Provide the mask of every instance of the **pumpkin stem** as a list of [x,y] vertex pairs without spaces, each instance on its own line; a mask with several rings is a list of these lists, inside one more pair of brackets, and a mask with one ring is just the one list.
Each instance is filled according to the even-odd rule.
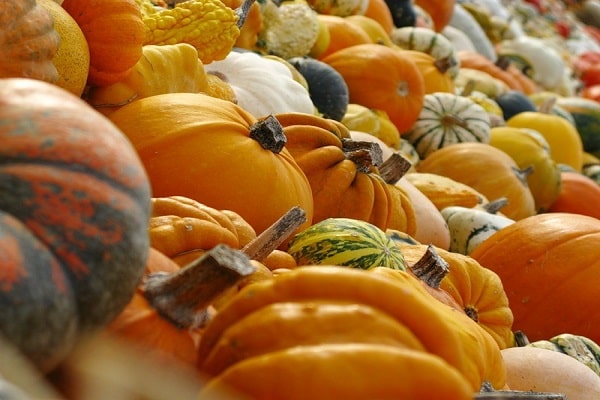
[[243,247],[242,251],[250,258],[257,261],[261,261],[287,239],[291,233],[297,229],[300,225],[306,221],[306,212],[298,206],[292,208],[269,227],[248,243]]
[[531,165],[523,169],[513,168],[514,171],[517,176],[523,185],[527,185],[527,178],[533,173],[535,169],[533,165]]
[[276,154],[280,153],[283,149],[287,141],[282,124],[272,115],[270,115],[265,118],[254,123],[250,128],[249,137],[257,141],[263,149],[268,150]]
[[238,16],[237,27],[241,29],[245,22],[248,15],[249,11],[255,0],[244,0],[240,6],[234,10],[235,12]]
[[461,95],[466,97],[467,96],[471,95],[476,86],[476,84],[475,80],[471,79],[469,79],[466,83],[461,92]]
[[449,272],[449,265],[437,252],[434,246],[430,244],[421,258],[414,264],[410,268],[412,273],[431,288],[438,289],[443,279]]
[[393,153],[379,168],[380,175],[386,183],[390,184],[394,184],[400,180],[407,172],[412,166],[412,163],[405,157],[398,153]]
[[515,344],[519,347],[527,346],[530,342],[527,336],[523,331],[518,330],[514,332],[514,334]]
[[211,302],[226,290],[234,286],[243,278],[253,273],[255,269],[246,255],[240,251],[231,248],[223,244],[219,244],[205,253],[197,259],[173,273],[156,273],[146,276],[141,286],[144,295],[148,302],[161,316],[180,328],[191,328],[204,318],[204,313]]
[[497,212],[508,204],[508,200],[505,196],[500,198],[496,199],[485,204],[482,207],[485,211],[491,214],[496,214]]
[[466,121],[460,118],[453,114],[445,114],[441,117],[440,121],[442,125],[447,126],[459,126],[459,127],[467,129],[468,125]]
[[457,60],[452,57],[448,56],[448,57],[439,58],[434,61],[434,65],[441,74],[445,74],[448,70],[457,65],[456,61]]
[[345,155],[345,158],[355,163],[359,171],[365,173],[373,172],[373,168],[382,164],[383,160],[382,149],[377,143],[366,141],[355,141],[350,139],[342,138],[342,149]]
[[551,114],[552,110],[555,105],[557,101],[557,97],[555,96],[550,96],[550,97],[544,100],[538,108],[538,112],[546,114]]
[[495,64],[496,66],[504,71],[507,71],[511,63],[510,57],[508,57],[504,55],[500,55],[495,62]]

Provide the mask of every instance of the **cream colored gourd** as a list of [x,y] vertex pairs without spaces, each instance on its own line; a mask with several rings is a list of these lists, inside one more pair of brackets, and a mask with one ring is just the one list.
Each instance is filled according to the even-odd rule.
[[239,105],[254,116],[258,118],[273,114],[281,114],[289,112],[297,112],[311,114],[315,114],[315,107],[310,97],[308,90],[295,80],[289,69],[281,62],[250,52],[241,52],[231,51],[225,59],[206,64],[204,69],[208,73],[215,73],[230,85],[234,91]]
[[600,399],[600,377],[590,368],[574,358],[563,353],[536,347],[525,346],[508,348],[501,350],[506,367],[507,373],[506,383],[511,390],[562,393],[570,400],[595,400]]

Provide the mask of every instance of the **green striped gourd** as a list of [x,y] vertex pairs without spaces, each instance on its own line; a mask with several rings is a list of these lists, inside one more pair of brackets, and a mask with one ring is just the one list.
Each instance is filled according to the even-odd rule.
[[[594,372],[600,376],[600,346],[596,342],[585,336],[568,333],[564,333],[555,336],[547,340],[540,340],[529,343],[525,338],[525,343],[520,343],[529,346],[543,348],[566,354],[576,359],[591,368]],[[521,333],[517,332],[516,338],[520,338]]]
[[414,50],[427,53],[437,61],[445,60],[450,67],[448,70],[449,75],[453,78],[457,77],[460,67],[460,61],[454,46],[444,35],[433,30],[424,27],[408,26],[403,27],[398,27],[393,29],[390,35],[392,42],[403,49],[408,50]]
[[312,225],[294,236],[290,242],[287,250],[295,259],[298,265],[329,265],[346,266],[365,270],[376,267],[386,267],[399,270],[406,270],[404,256],[393,240],[382,230],[373,224],[360,220],[348,218],[328,218]]
[[489,143],[491,125],[490,116],[483,107],[468,97],[456,94],[443,92],[438,92],[425,95],[423,107],[418,118],[409,131],[402,135],[414,146],[422,160],[432,152],[446,146],[462,142],[474,142]]

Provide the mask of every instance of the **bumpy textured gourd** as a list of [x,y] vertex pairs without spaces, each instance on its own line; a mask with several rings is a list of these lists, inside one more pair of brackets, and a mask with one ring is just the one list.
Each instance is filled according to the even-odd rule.
[[[162,8],[154,6],[150,0],[136,0],[142,12],[142,17],[146,31],[146,37],[145,44],[173,44],[184,42],[193,45],[198,51],[200,59],[204,64],[216,60],[223,59],[233,47],[240,33],[240,24],[244,22],[239,13],[228,7],[219,0],[195,0],[178,3],[174,8]],[[247,9],[243,4],[241,9]],[[251,4],[251,0],[245,3]]]

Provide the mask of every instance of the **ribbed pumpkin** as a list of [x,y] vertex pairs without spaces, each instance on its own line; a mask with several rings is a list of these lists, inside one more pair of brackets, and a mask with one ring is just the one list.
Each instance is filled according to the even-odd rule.
[[416,63],[397,49],[377,44],[360,44],[339,50],[322,59],[340,73],[348,85],[350,97],[350,102],[385,111],[401,133],[408,130],[417,119],[423,105],[425,90],[423,77]]
[[425,95],[423,106],[418,118],[409,130],[403,133],[402,137],[408,140],[415,148],[422,160],[437,150],[458,143],[469,143],[474,142],[488,144],[490,137],[490,118],[485,109],[470,98],[449,92],[438,92]]
[[58,80],[58,72],[52,61],[58,49],[59,43],[59,35],[54,28],[52,16],[45,8],[37,4],[35,0],[25,0],[19,1],[1,0],[0,8],[0,78],[13,77],[23,77],[37,79],[53,83]]
[[364,269],[370,269],[376,267],[384,267],[395,269],[406,270],[402,253],[384,231],[374,225],[367,222],[348,218],[328,218],[313,225],[295,235],[289,243],[287,250],[296,260],[298,265],[336,265]]
[[600,313],[596,309],[600,293],[596,280],[600,266],[598,251],[600,247],[600,219],[571,213],[542,213],[517,221],[497,232],[477,247],[471,254],[480,264],[496,272],[502,280],[514,317],[514,329],[524,331],[532,341],[549,338],[564,332],[583,335],[595,341],[600,340]]
[[[476,260],[471,257],[442,249],[436,247],[436,252],[448,265],[448,274],[443,277],[439,283],[439,288],[451,296],[471,319],[475,321],[495,339],[501,349],[514,346],[514,338],[512,327],[514,318],[501,280],[497,274],[491,270],[480,265]],[[410,270],[421,258],[426,251],[428,245],[420,244],[396,243],[404,257],[407,266]]]
[[455,88],[454,79],[451,74],[451,68],[453,65],[454,60],[450,57],[442,58],[437,60],[432,56],[426,52],[415,50],[403,50],[403,54],[409,56],[417,65],[424,79],[425,89],[425,93],[429,94],[437,92],[446,92],[455,93]]
[[260,122],[241,107],[230,102],[199,93],[174,93],[153,96],[135,101],[110,114],[110,118],[128,137],[138,152],[150,178],[154,196],[185,196],[211,207],[222,210],[231,210],[241,215],[259,234],[294,206],[302,207],[307,217],[306,227],[312,221],[313,209],[312,193],[306,177],[285,147],[285,137],[279,129],[281,125],[275,120]]
[[473,142],[468,143],[459,143],[443,148],[432,153],[417,165],[417,171],[422,172],[439,174],[470,186],[484,195],[488,199],[496,199],[504,197],[508,200],[508,204],[502,209],[502,213],[512,219],[517,220],[536,214],[535,205],[532,193],[528,186],[525,174],[518,167],[515,161],[506,153],[488,144]]
[[117,82],[125,77],[142,56],[142,49],[145,39],[145,29],[140,10],[135,0],[64,0],[61,5],[70,14],[80,27],[87,41],[90,53],[90,68],[88,78],[88,84],[95,86],[102,86]]
[[52,370],[68,353],[79,338],[106,325],[123,309],[132,296],[145,268],[149,247],[147,228],[150,212],[150,186],[143,166],[135,151],[124,135],[112,124],[77,97],[53,85],[37,80],[18,78],[8,78],[0,81],[1,158],[0,189],[4,194],[0,201],[1,237],[0,246],[2,278],[0,331],[42,370]]
[[351,141],[349,130],[339,122],[312,115],[293,113],[275,115],[283,126],[287,140],[287,148],[309,181],[312,192],[314,206],[313,223],[334,217],[352,218],[369,222],[381,229],[394,228],[412,234],[415,229],[414,210],[407,195],[399,188],[385,182],[379,173],[374,156],[377,148],[377,144],[358,143],[359,149],[351,147],[358,142]]
[[[406,347],[415,349],[419,344],[429,353],[437,355],[458,370],[469,383],[473,391],[477,391],[485,379],[495,387],[503,387],[505,370],[502,364],[499,347],[490,335],[467,316],[433,298],[416,278],[408,272],[383,269],[396,274],[390,275],[339,266],[322,265],[318,266],[304,266],[280,275],[274,279],[247,286],[224,308],[215,316],[202,335],[198,350],[199,365],[202,370],[208,367],[212,355],[222,346],[232,347],[228,337],[240,322],[272,304],[298,302],[324,302],[338,304],[350,303],[370,306],[391,316],[413,335],[418,341],[404,341]],[[302,347],[286,343],[285,332],[282,338],[267,340],[263,347],[254,348],[246,353],[236,352],[247,361],[269,354],[278,347],[282,350],[295,348],[301,351]],[[313,343],[352,343],[351,337],[356,336],[353,331],[363,329],[360,324],[344,329],[348,335],[319,335],[319,330],[314,331]],[[326,376],[317,375],[317,382],[328,382],[327,387],[333,383]],[[338,382],[344,386],[355,384],[356,380]],[[363,398],[379,398],[379,396],[365,393]],[[239,361],[233,358],[229,368],[234,368]],[[287,387],[282,398],[289,398]],[[373,331],[371,335],[376,335],[381,331]],[[351,363],[347,368],[354,369]]]

